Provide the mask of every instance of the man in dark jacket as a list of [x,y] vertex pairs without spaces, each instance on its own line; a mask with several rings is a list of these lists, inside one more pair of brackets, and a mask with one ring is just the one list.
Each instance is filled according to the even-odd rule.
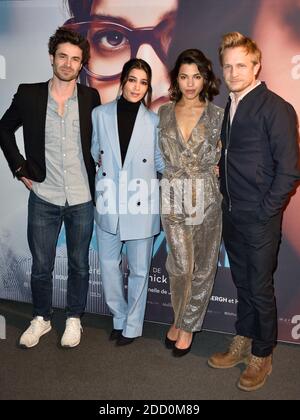
[[[28,241],[32,256],[31,286],[33,306],[33,319],[29,327],[20,337],[20,347],[31,348],[38,344],[40,337],[51,330],[52,298],[52,274],[54,266],[57,240],[63,221],[65,225],[68,259],[67,316],[66,328],[60,344],[64,347],[76,347],[80,342],[82,329],[80,319],[85,309],[89,280],[88,252],[93,229],[93,204],[95,167],[90,152],[92,131],[91,114],[93,108],[100,104],[99,93],[95,90],[76,83],[80,70],[89,59],[89,44],[81,35],[64,28],[59,28],[49,40],[49,51],[53,74],[52,80],[44,83],[20,85],[11,105],[0,121],[0,144],[12,172],[30,191],[28,210]],[[21,155],[16,142],[15,131],[22,125],[23,130],[26,159]]]
[[223,196],[223,237],[230,263],[232,277],[237,289],[238,300],[236,330],[237,334],[227,352],[214,354],[207,363],[213,368],[230,368],[242,362],[247,362],[247,367],[239,378],[238,387],[246,391],[255,390],[263,386],[272,369],[272,354],[277,338],[277,317],[273,283],[273,274],[275,270],[281,233],[282,213],[290,194],[293,190],[299,177],[298,161],[299,157],[297,116],[293,107],[276,94],[267,89],[266,85],[257,79],[261,66],[261,53],[255,42],[239,33],[235,32],[224,35],[219,51],[225,82],[230,91],[230,96],[225,112],[221,136],[223,148],[220,165],[221,189]]

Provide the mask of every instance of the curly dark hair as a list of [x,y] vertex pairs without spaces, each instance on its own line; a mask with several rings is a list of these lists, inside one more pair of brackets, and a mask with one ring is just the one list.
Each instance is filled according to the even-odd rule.
[[49,38],[48,47],[49,54],[55,56],[55,54],[59,44],[66,43],[70,43],[77,46],[81,49],[82,53],[82,65],[86,65],[90,57],[90,48],[89,43],[85,37],[80,34],[69,29],[64,27],[59,27],[53,35]]
[[182,93],[180,92],[177,79],[181,65],[186,64],[195,64],[204,80],[204,85],[202,90],[199,95],[201,101],[205,101],[207,99],[212,102],[213,97],[219,94],[219,88],[221,81],[215,75],[213,71],[211,62],[200,50],[196,49],[188,49],[180,53],[177,59],[174,67],[170,73],[170,78],[171,84],[169,90],[170,100],[177,102],[182,98]]
[[146,104],[144,98],[142,102],[149,108],[152,98],[152,84],[151,86],[152,78],[152,71],[150,66],[145,60],[136,58],[132,58],[124,64],[121,74],[120,79],[120,88],[122,89],[128,80],[129,76],[131,70],[136,69],[144,70],[147,76],[148,86],[147,92],[145,96],[147,95],[147,99]]

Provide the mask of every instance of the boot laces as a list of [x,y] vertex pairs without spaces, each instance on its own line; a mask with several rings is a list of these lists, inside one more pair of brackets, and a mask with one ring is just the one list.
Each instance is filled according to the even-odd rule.
[[230,348],[229,352],[235,354],[240,354],[243,350],[244,347],[246,343],[246,338],[241,336],[235,336],[230,346]]
[[252,367],[256,369],[256,370],[260,370],[264,361],[265,358],[252,355],[251,356],[248,367]]

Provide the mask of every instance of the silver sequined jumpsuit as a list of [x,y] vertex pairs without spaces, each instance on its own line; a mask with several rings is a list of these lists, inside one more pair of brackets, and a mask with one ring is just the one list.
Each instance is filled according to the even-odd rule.
[[[160,120],[159,127],[160,136],[159,142],[166,166],[162,181],[161,196],[162,222],[168,245],[168,255],[166,265],[169,276],[172,304],[174,312],[174,322],[175,326],[189,332],[200,331],[212,290],[217,267],[219,250],[221,238],[221,196],[215,168],[220,158],[220,133],[223,115],[223,110],[212,103],[207,101],[204,111],[192,132],[189,140],[185,142],[176,122],[174,102],[162,106],[159,111]],[[193,182],[191,189],[191,195],[185,195],[183,186],[189,182]],[[193,217],[198,206],[204,217],[202,222]],[[183,201],[192,196],[193,211]],[[202,194],[196,200],[196,192],[201,190]],[[165,188],[164,181],[168,185],[174,188]]]

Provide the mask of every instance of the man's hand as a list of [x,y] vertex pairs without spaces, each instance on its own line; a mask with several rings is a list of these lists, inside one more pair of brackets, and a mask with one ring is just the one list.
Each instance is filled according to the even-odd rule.
[[30,190],[32,189],[32,181],[29,179],[25,177],[21,177],[20,180],[21,181],[23,182],[26,187]]

